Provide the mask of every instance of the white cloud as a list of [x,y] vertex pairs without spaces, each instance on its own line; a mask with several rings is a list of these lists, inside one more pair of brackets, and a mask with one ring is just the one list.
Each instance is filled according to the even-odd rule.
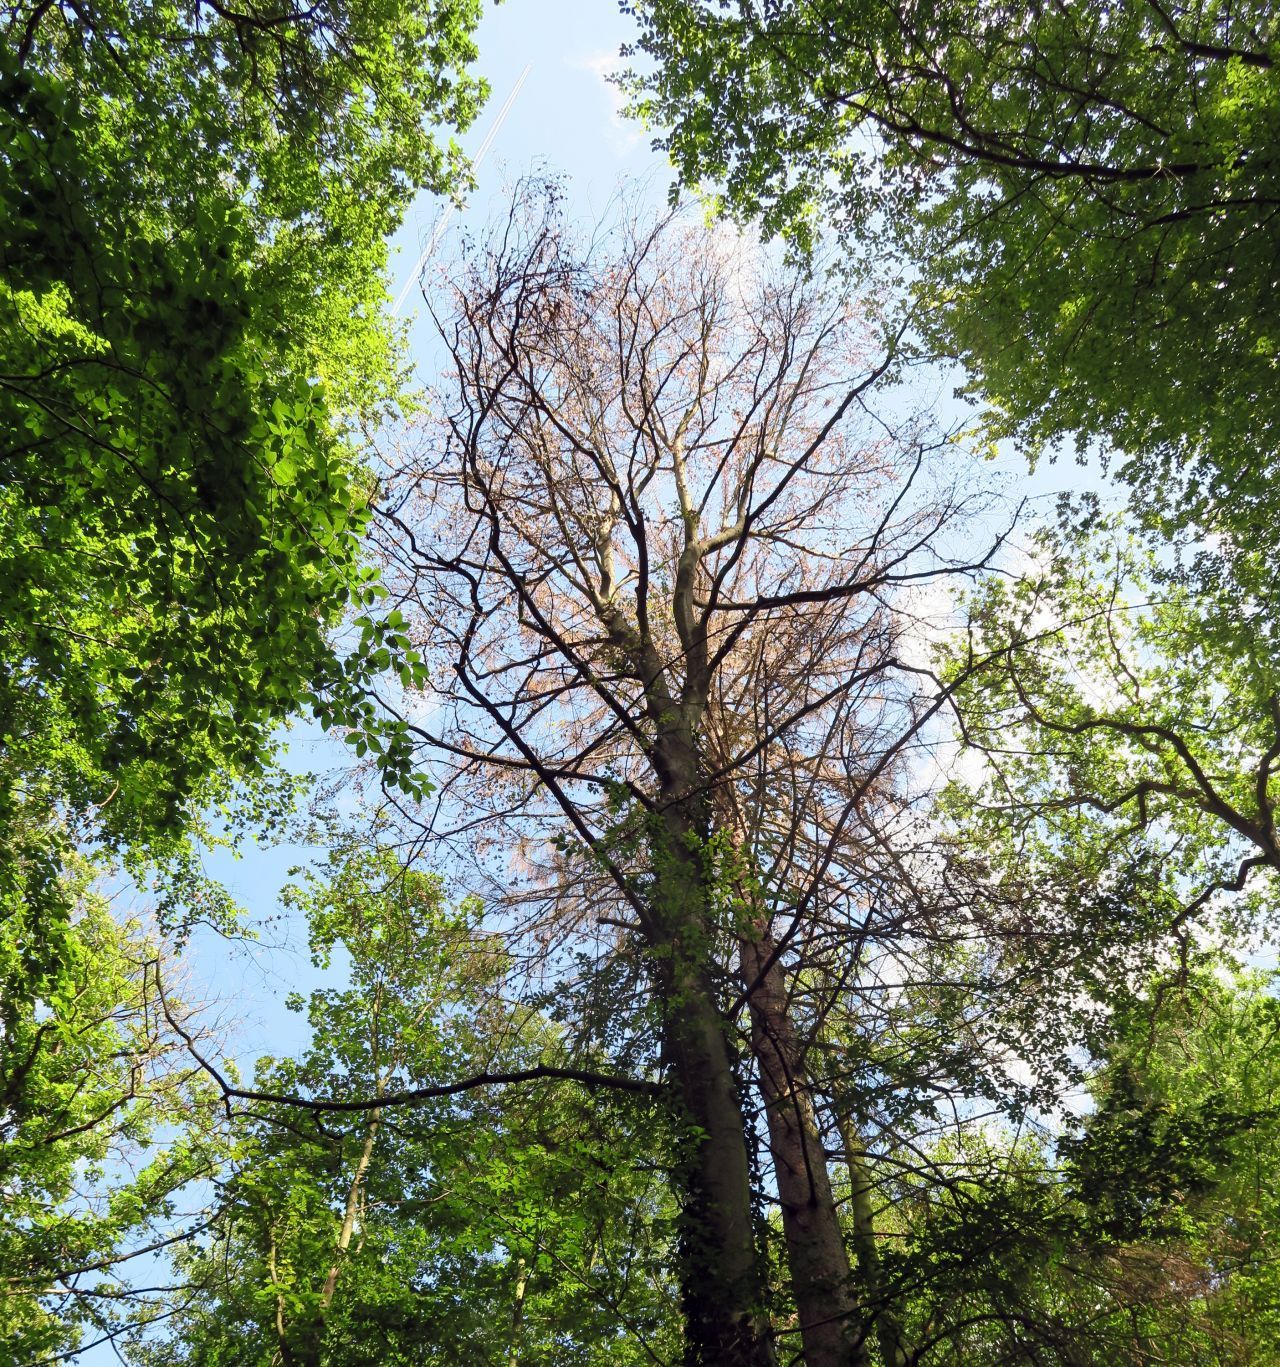
[[645,131],[639,121],[624,116],[625,99],[621,90],[608,78],[618,71],[620,58],[615,50],[604,50],[569,60],[571,67],[589,72],[597,78],[605,94],[609,111],[609,123],[606,135],[611,150],[619,157],[625,157],[635,150],[645,139]]

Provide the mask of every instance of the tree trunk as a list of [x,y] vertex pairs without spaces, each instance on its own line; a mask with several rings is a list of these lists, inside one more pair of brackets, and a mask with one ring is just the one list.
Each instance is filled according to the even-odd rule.
[[768,963],[776,945],[768,936],[740,943],[741,969],[745,986],[756,985],[749,998],[753,1050],[763,1099],[806,1367],[866,1367],[868,1360],[862,1335],[852,1274],[806,1074],[804,1055],[789,1013],[783,969],[778,961]]
[[512,1311],[510,1345],[507,1367],[519,1367],[520,1349],[522,1339],[524,1308],[529,1269],[527,1260],[522,1256],[516,1258],[516,1284]]
[[704,864],[694,823],[676,802],[669,806],[655,835],[654,925],[650,948],[664,1009],[664,1048],[678,1084],[684,1122],[693,1132],[682,1142],[681,1277],[688,1367],[773,1367],[776,1363],[755,1236],[745,1118],[739,1097],[725,1025],[708,968],[711,952]]
[[[361,1200],[380,1126],[381,1110],[374,1110],[371,1114],[361,1150],[345,1199],[343,1216],[335,1246],[334,1256],[321,1287],[319,1302],[313,1314],[295,1329],[289,1352],[284,1358],[284,1367],[320,1367],[329,1311],[332,1305],[341,1271],[347,1259],[360,1210]],[[278,1307],[276,1320],[281,1321],[282,1309]],[[378,1091],[383,1090],[379,1081]]]
[[874,1215],[871,1200],[872,1179],[863,1148],[849,1118],[838,1116],[837,1123],[845,1151],[851,1189],[851,1207],[854,1231],[853,1245],[864,1296],[874,1310],[877,1336],[884,1367],[907,1367],[911,1360],[899,1323],[883,1294],[878,1254],[875,1242]]
[[274,1222],[269,1229],[268,1240],[267,1261],[271,1287],[274,1293],[275,1306],[274,1325],[278,1347],[272,1359],[273,1364],[278,1361],[284,1367],[295,1367],[296,1359],[289,1337],[287,1321],[285,1296],[279,1282],[277,1264],[277,1244]]
[[685,1362],[691,1367],[772,1367],[775,1358],[763,1303],[763,1287],[756,1246],[744,1120],[723,1027],[708,984],[684,975],[677,981],[667,1007],[666,1041],[687,1122],[695,1132],[686,1145],[681,1239],[682,1287],[688,1345]]
[[[370,1115],[370,1120],[352,1181],[348,1191],[334,1259],[323,1284],[320,1306],[322,1316],[327,1312],[333,1301],[340,1272],[347,1256],[359,1212],[362,1193],[380,1126],[382,1110],[374,1110]],[[382,1092],[381,1082],[377,1091]]]

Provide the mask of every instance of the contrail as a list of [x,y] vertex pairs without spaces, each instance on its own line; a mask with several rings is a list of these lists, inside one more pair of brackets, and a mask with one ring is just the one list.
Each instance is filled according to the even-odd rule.
[[[451,201],[439,216],[426,245],[394,304],[393,316],[399,313],[411,289],[420,279],[426,263],[436,249],[457,206]],[[478,170],[501,128],[531,69],[531,63],[525,66],[485,136],[472,163],[473,170]]]

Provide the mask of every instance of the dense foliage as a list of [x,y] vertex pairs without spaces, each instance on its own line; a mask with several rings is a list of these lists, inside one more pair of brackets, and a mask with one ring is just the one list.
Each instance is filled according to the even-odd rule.
[[98,830],[131,839],[179,829],[211,771],[255,772],[270,755],[274,725],[341,677],[324,629],[363,588],[359,546],[371,492],[357,460],[357,428],[399,397],[403,375],[384,301],[385,238],[418,188],[452,189],[466,178],[457,149],[439,144],[432,125],[466,126],[483,89],[467,72],[476,5],[317,6],[294,14],[193,5],[30,6],[7,11],[0,69],[0,322],[4,358],[0,418],[7,446],[0,481],[5,828],[19,803],[80,815],[94,805]]
[[832,227],[857,246],[906,251],[917,279],[918,320],[927,337],[969,366],[1001,432],[1037,446],[1069,435],[1083,446],[1109,445],[1144,504],[1162,520],[1226,529],[1244,545],[1265,537],[1276,511],[1268,461],[1254,457],[1279,445],[1276,182],[1280,172],[1280,35],[1269,3],[992,4],[985,0],[948,0],[924,6],[889,0],[793,0],[765,7],[686,0],[642,0],[639,50],[652,60],[634,82],[635,99],[688,183],[703,183],[734,210],[806,244]]
[[213,1364],[485,1363],[509,1359],[585,1364],[647,1361],[642,1343],[657,1347],[671,1339],[670,1292],[662,1269],[669,1218],[661,1175],[647,1158],[664,1139],[646,1104],[595,1098],[554,1083],[509,1099],[470,1093],[402,1110],[395,1095],[488,1068],[500,1072],[526,1066],[556,1047],[550,1024],[494,997],[507,966],[500,941],[480,928],[477,904],[447,905],[439,878],[403,870],[388,850],[368,852],[340,842],[326,871],[293,891],[293,904],[310,924],[313,955],[327,966],[340,951],[350,957],[349,985],[294,1000],[313,1026],[311,1046],[301,1058],[259,1061],[256,1088],[300,1098],[368,1098],[371,1106],[350,1116],[279,1106],[258,1110],[238,1129],[232,1169],[207,1230],[178,1260],[193,1289],[160,1347],[142,1350],[139,1360]]

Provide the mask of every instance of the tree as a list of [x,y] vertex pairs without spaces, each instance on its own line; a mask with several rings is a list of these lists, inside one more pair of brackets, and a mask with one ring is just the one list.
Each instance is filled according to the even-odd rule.
[[[1234,1292],[1252,1302],[1258,1269],[1250,1243],[1259,1218],[1254,1194],[1229,1209],[1241,1160],[1256,1186],[1269,1159],[1270,1103],[1258,1068],[1273,1000],[1258,981],[1238,980],[1207,950],[1216,943],[1238,944],[1274,923],[1274,652],[1267,615],[1221,570],[1204,551],[1193,574],[1090,509],[1042,532],[1020,577],[988,581],[970,600],[968,625],[948,645],[959,731],[976,762],[953,784],[941,816],[954,823],[947,881],[972,906],[985,906],[1001,942],[1038,961],[1047,981],[1059,962],[1062,981],[1037,995],[1037,1009],[1051,1016],[1075,997],[1073,1036],[1096,1107],[1033,1157],[1036,1166],[1001,1194],[987,1181],[931,1212],[923,1195],[920,1255],[952,1289],[958,1324],[933,1321],[931,1343],[951,1342],[960,1362],[1016,1358],[1072,1363],[1165,1356],[1171,1362],[1267,1360],[1271,1327],[1264,1314],[1253,1338]],[[982,1273],[972,1240],[991,1228],[1012,1229],[1023,1242]],[[1025,1279],[1011,1288],[989,1280],[1019,1266]],[[1015,1041],[1035,1041],[1044,1028],[1023,1026]],[[1233,1249],[1241,1253],[1240,1287],[1232,1288]],[[1072,962],[1071,941],[1088,943],[1087,955]]]
[[0,66],[0,425],[6,443],[0,481],[2,659],[0,817],[12,835],[22,806],[45,817],[90,818],[92,835],[127,844],[177,833],[200,808],[205,774],[258,772],[270,757],[276,725],[308,700],[334,694],[352,710],[365,664],[357,656],[344,671],[325,635],[346,604],[372,593],[359,561],[370,484],[358,461],[358,427],[400,396],[402,377],[384,302],[385,238],[418,188],[454,189],[466,175],[456,148],[439,147],[432,125],[466,126],[484,88],[467,74],[478,7],[471,1],[231,8],[193,4],[27,4],[6,10]]
[[[499,879],[522,879],[511,915],[543,941],[583,931],[615,939],[612,955],[637,967],[638,1019],[653,1028],[678,1090],[687,1138],[681,1165],[683,1286],[691,1362],[768,1362],[745,1119],[736,1076],[736,1014],[748,1005],[800,1329],[811,1364],[861,1360],[853,1286],[804,1065],[805,1038],[789,1019],[789,965],[831,941],[822,914],[866,937],[875,914],[854,891],[855,826],[901,747],[927,723],[897,658],[902,626],[889,604],[895,589],[957,571],[933,544],[960,511],[960,497],[923,492],[926,436],[859,428],[863,398],[881,370],[856,307],[800,274],[734,264],[724,242],[679,222],[620,226],[594,253],[574,246],[535,186],[460,274],[439,323],[457,378],[439,397],[426,453],[401,458],[386,554],[414,635],[432,655],[437,723],[409,727],[434,756],[448,810],[499,845]],[[509,849],[526,850],[530,868],[505,869]]]
[[1142,507],[1164,526],[1222,530],[1244,549],[1269,547],[1275,508],[1270,456],[1280,445],[1275,391],[1278,324],[1275,304],[1280,123],[1279,35],[1269,6],[1123,0],[1118,6],[1002,5],[956,0],[924,7],[896,2],[708,5],[696,0],[642,0],[638,49],[655,63],[631,78],[637,110],[654,125],[685,183],[710,182],[731,209],[805,244],[828,222],[883,251],[905,249],[915,281],[918,322],[930,340],[963,362],[992,406],[995,429],[1038,447],[1070,435],[1083,447],[1107,441]]
[[20,909],[0,920],[0,1194],[6,1215],[0,1230],[0,1330],[13,1363],[48,1362],[82,1344],[87,1334],[102,1342],[159,1313],[154,1296],[132,1294],[132,1260],[164,1247],[201,1224],[191,1212],[192,1187],[216,1172],[222,1151],[215,1092],[187,1051],[187,1039],[205,1037],[209,1028],[172,996],[168,1007],[180,1029],[170,1025],[160,1006],[161,946],[135,921],[117,923],[105,899],[93,888],[91,867],[79,861],[63,872],[65,901],[73,908],[55,954],[39,960]]
[[1208,958],[1179,982],[1162,984],[1122,1010],[1093,1090],[1098,1107],[1064,1149],[1070,1193],[1083,1204],[1095,1239],[1161,1242],[1196,1271],[1169,1292],[1186,1294],[1191,1303],[1181,1315],[1158,1305],[1134,1336],[1149,1353],[1158,1345],[1178,1360],[1195,1360],[1188,1347],[1204,1345],[1221,1360],[1263,1363],[1275,1355],[1280,1340],[1274,1247],[1277,1214],[1274,1177],[1280,1120],[1272,1042],[1280,1019],[1274,974],[1242,971],[1230,963]]
[[[476,6],[464,4],[321,6],[304,11],[183,4],[26,4],[5,11],[0,49],[0,776],[0,919],[13,943],[5,1004],[15,1020],[36,1009],[49,984],[83,970],[73,879],[65,873],[79,844],[98,842],[121,854],[135,874],[145,862],[176,861],[179,882],[192,869],[189,838],[204,806],[264,780],[281,722],[311,701],[324,720],[377,728],[362,684],[397,649],[393,631],[367,617],[361,645],[344,660],[329,643],[329,630],[350,602],[371,606],[377,593],[360,551],[371,485],[360,463],[358,428],[397,397],[402,379],[384,304],[385,237],[416,188],[450,189],[464,174],[457,154],[438,147],[429,121],[466,125],[483,90],[467,73]],[[390,735],[389,772],[408,783]]]
[[1277,1003],[1266,975],[1243,973],[1208,955],[1180,980],[1165,974],[1117,1003],[1105,1045],[1091,1061],[1092,1109],[1053,1134],[1011,1133],[971,1126],[933,1148],[930,1159],[949,1173],[946,1183],[924,1183],[906,1172],[896,1183],[895,1221],[903,1238],[886,1259],[900,1294],[898,1305],[921,1361],[945,1363],[1033,1363],[1069,1367],[1108,1362],[1266,1362],[1275,1354],[1274,1269],[1268,1248],[1276,1117],[1269,1045]]
[[1040,533],[1028,572],[1012,582],[988,582],[970,601],[967,631],[950,647],[951,668],[965,678],[954,694],[962,740],[982,762],[977,808],[969,813],[993,846],[1007,838],[1052,851],[1095,849],[1100,861],[1095,877],[1144,864],[1164,883],[1164,924],[1187,946],[1197,920],[1217,920],[1232,938],[1272,916],[1280,855],[1274,814],[1280,734],[1280,682],[1267,605],[1243,594],[1230,569],[1203,553],[1193,574],[1093,510]]
[[[313,955],[326,968],[340,951],[350,958],[348,983],[294,1001],[313,1029],[303,1058],[261,1060],[255,1088],[296,1099],[254,1103],[236,1120],[236,1147],[205,1234],[177,1255],[182,1291],[163,1339],[137,1347],[139,1362],[347,1367],[391,1363],[636,1363],[669,1360],[679,1333],[664,1269],[669,1214],[656,1158],[666,1142],[651,1100],[548,1080],[494,1092],[468,1091],[405,1104],[405,1091],[481,1071],[514,1071],[556,1053],[555,1028],[543,1017],[501,997],[507,962],[499,941],[479,928],[480,909],[471,899],[451,907],[438,878],[401,867],[390,850],[340,840],[322,873],[293,888],[293,906],[308,917]],[[330,1097],[357,1105],[346,1114],[322,1108]]]

